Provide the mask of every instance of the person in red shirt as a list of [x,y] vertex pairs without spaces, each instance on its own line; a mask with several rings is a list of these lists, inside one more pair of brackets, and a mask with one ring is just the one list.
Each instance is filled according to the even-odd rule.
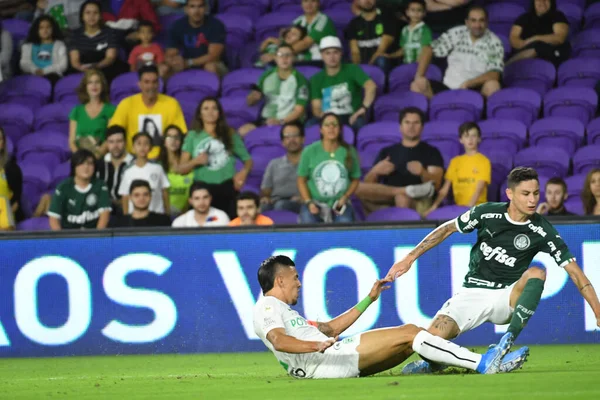
[[128,62],[130,65],[130,70],[135,73],[141,67],[147,65],[157,65],[161,77],[167,73],[168,68],[164,62],[164,52],[160,45],[152,42],[154,35],[154,29],[152,23],[148,21],[141,21],[138,27],[138,36],[141,42],[141,43],[133,48],[130,54]]
[[233,220],[229,223],[229,226],[244,226],[267,225],[272,225],[275,223],[270,218],[259,213],[259,198],[257,194],[248,191],[238,194],[236,208],[238,217]]

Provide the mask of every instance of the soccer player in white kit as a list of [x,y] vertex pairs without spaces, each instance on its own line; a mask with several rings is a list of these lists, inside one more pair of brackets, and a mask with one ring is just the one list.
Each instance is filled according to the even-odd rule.
[[[503,356],[510,350],[510,343],[502,341],[483,355],[475,353],[412,325],[372,330],[337,341],[338,337],[357,320],[370,304],[378,299],[381,292],[389,288],[383,280],[376,281],[367,297],[349,310],[328,322],[318,322],[308,321],[291,308],[298,300],[301,284],[293,261],[286,256],[278,255],[269,258],[262,263],[258,271],[258,279],[264,295],[255,305],[253,318],[255,332],[291,376],[298,378],[346,378],[372,375],[399,365],[414,351],[426,358],[437,363],[465,368],[486,374],[497,373]],[[521,367],[515,363],[515,368]]]

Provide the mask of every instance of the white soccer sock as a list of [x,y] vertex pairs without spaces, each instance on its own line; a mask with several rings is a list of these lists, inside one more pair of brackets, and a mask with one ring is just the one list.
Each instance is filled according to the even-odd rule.
[[467,349],[457,345],[442,338],[434,335],[426,331],[421,331],[414,337],[412,348],[416,352],[427,359],[441,364],[466,368],[475,371],[481,360],[482,356]]

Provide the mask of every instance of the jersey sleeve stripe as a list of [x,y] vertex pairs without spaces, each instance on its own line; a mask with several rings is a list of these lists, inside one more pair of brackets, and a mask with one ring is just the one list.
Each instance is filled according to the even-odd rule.
[[457,229],[459,233],[463,234],[465,233],[461,230],[458,219],[460,217],[456,217],[458,218],[455,218],[454,222]]
[[564,261],[564,262],[559,265],[560,268],[564,268],[567,265],[572,262],[575,262],[576,260],[576,258],[574,257],[569,259],[568,259]]
[[53,217],[59,219],[61,219],[61,215],[50,211],[48,211],[47,214],[48,216]]

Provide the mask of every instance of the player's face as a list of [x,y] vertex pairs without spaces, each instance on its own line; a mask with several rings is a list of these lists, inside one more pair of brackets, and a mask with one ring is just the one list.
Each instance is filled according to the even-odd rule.
[[341,128],[338,121],[335,117],[330,115],[326,117],[321,126],[321,132],[323,139],[333,141],[337,141],[339,137]]
[[419,115],[410,113],[405,115],[400,124],[400,128],[403,138],[412,141],[417,140],[420,138],[423,127],[423,124]]
[[255,225],[255,221],[258,214],[258,209],[254,201],[255,200],[248,199],[244,200],[237,200],[237,215],[241,221],[241,225]]
[[150,141],[147,137],[143,136],[145,137],[140,137],[133,143],[133,147],[135,154],[139,157],[143,158],[147,157],[151,149],[151,145]]
[[41,40],[50,40],[52,36],[52,27],[51,23],[47,20],[44,20],[40,22],[39,27],[39,35]]
[[309,14],[311,15],[317,13],[319,9],[319,1],[317,0],[302,0],[301,6],[302,6],[303,11],[305,14]]
[[151,194],[147,187],[136,187],[130,195],[131,200],[135,209],[139,211],[144,211],[148,209],[150,204],[151,198]]
[[102,82],[99,76],[95,74],[90,76],[87,82],[86,87],[87,92],[89,97],[91,98],[95,98],[99,97],[102,91]]
[[284,267],[281,271],[279,276],[281,277],[281,288],[285,297],[287,304],[293,305],[297,304],[300,292],[301,285],[297,271],[295,267]]
[[298,128],[294,126],[286,126],[283,132],[283,138],[282,143],[284,148],[290,153],[297,153],[301,151],[304,143],[304,138],[300,134],[300,132]]
[[293,65],[294,55],[291,49],[287,48],[282,48],[277,51],[275,61],[278,67],[279,68],[285,70],[290,69]]
[[123,135],[119,134],[114,134],[107,138],[107,147],[109,152],[113,158],[119,159],[123,155],[125,147],[125,140]]
[[157,96],[159,88],[159,83],[158,74],[151,72],[147,72],[141,75],[138,85],[143,96],[152,98]]
[[139,38],[142,43],[147,44],[151,43],[153,38],[153,31],[151,27],[147,26],[142,26],[139,30]]
[[219,116],[219,110],[216,102],[212,101],[205,101],[202,105],[200,111],[200,117],[204,124],[216,124],[218,120]]
[[536,180],[522,181],[512,189],[507,189],[507,195],[518,211],[522,214],[530,216],[535,213],[540,197],[539,182]]
[[192,193],[192,197],[188,200],[191,206],[197,213],[202,214],[208,214],[211,204],[211,195],[207,190],[203,189],[201,190],[196,190]]
[[559,209],[561,208],[566,197],[566,194],[563,189],[562,185],[556,184],[548,184],[545,191],[546,201],[551,209]]
[[477,150],[480,142],[480,138],[477,129],[473,128],[465,133],[460,137],[460,142],[464,147],[466,151],[470,151]]
[[479,38],[483,36],[487,28],[487,20],[485,14],[482,10],[475,9],[470,12],[466,20],[466,24],[471,34],[475,38]]
[[330,68],[335,68],[340,65],[342,53],[340,49],[336,48],[330,48],[322,51],[321,52],[324,64]]
[[597,172],[592,175],[590,182],[590,192],[591,190],[593,196],[597,198],[600,197],[600,173]]
[[194,23],[199,23],[203,21],[205,12],[205,0],[189,0],[185,8],[187,14]]
[[535,11],[538,16],[540,16],[544,14],[550,10],[551,2],[550,0],[535,0],[534,3]]
[[95,27],[99,24],[100,20],[100,10],[98,5],[93,3],[88,3],[85,8],[83,12],[83,21],[85,25],[91,27]]
[[407,16],[411,22],[416,23],[421,22],[423,19],[425,14],[425,10],[422,6],[421,4],[415,3],[411,3],[408,7],[406,13]]
[[81,164],[76,167],[75,168],[75,177],[86,180],[90,180],[92,177],[95,171],[95,163],[93,159],[92,158],[88,158]]

